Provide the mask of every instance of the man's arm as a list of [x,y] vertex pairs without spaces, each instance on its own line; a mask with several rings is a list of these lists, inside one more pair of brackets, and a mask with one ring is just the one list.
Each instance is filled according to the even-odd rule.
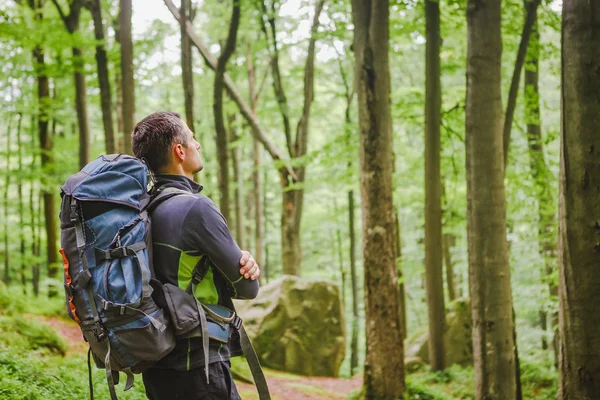
[[209,256],[217,269],[226,280],[234,298],[251,299],[257,297],[259,286],[257,280],[244,278],[245,273],[250,278],[255,275],[258,268],[253,259],[247,252],[243,253],[233,238],[224,218],[214,203],[206,197],[200,196],[187,214],[183,228],[182,236],[185,247],[196,249]]

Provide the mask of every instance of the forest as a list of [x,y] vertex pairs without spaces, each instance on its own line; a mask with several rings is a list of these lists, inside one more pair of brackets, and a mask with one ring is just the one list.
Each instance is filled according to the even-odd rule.
[[[205,169],[195,178],[220,209],[240,247],[251,252],[262,269],[261,284],[266,296],[293,276],[297,285],[322,284],[331,289],[340,310],[337,361],[327,364],[334,371],[303,370],[314,354],[298,359],[299,367],[276,367],[256,344],[274,399],[600,399],[600,157],[600,52],[600,7],[596,1],[561,0],[0,0],[0,385],[1,399],[79,399],[88,397],[87,345],[66,311],[60,244],[60,188],[67,178],[102,154],[131,153],[131,134],[137,122],[155,111],[179,112],[200,143]],[[95,397],[108,398],[104,371],[92,368]],[[243,399],[258,398],[241,367],[236,378]],[[130,392],[118,389],[120,399],[145,399],[141,378]],[[308,307],[310,295],[299,302]]]

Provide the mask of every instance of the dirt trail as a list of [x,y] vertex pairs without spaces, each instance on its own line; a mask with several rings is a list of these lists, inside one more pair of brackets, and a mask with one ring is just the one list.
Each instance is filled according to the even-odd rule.
[[[307,377],[282,373],[270,370],[265,371],[271,395],[274,400],[339,400],[346,399],[350,393],[359,389],[362,384],[362,377],[358,376],[350,379],[346,379],[319,377]],[[67,340],[69,344],[69,352],[74,353],[87,351],[87,344],[83,341],[80,329],[74,322],[58,318],[35,316],[35,318],[53,327],[56,332]],[[259,399],[254,386],[243,382],[235,382],[243,400],[252,400]]]

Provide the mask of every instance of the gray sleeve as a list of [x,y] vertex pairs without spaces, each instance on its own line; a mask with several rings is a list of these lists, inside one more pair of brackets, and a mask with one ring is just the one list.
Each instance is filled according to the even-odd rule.
[[198,250],[203,254],[208,255],[228,284],[228,288],[232,293],[232,298],[249,299],[257,297],[259,286],[257,280],[245,279],[240,273],[240,260],[242,253],[232,236],[225,219],[215,204],[208,197],[203,196],[198,198],[194,205],[188,212],[182,230],[183,245],[188,249]]

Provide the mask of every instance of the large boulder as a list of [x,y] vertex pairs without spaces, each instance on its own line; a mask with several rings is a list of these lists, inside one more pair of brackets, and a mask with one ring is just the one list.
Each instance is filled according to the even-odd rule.
[[294,276],[285,275],[261,288],[259,295],[256,299],[249,301],[236,301],[235,306],[253,343],[262,365],[274,369],[307,376],[338,376],[339,369],[345,354],[345,328],[339,288],[335,283],[326,281],[307,281]]
[[[449,307],[449,311],[446,316],[447,328],[444,335],[445,361],[448,366],[455,364],[466,366],[473,364],[472,341],[472,321],[470,303],[468,299],[461,298],[454,301]],[[428,344],[428,332],[418,334],[408,340],[407,347],[407,357],[420,357],[424,362],[429,363]]]

